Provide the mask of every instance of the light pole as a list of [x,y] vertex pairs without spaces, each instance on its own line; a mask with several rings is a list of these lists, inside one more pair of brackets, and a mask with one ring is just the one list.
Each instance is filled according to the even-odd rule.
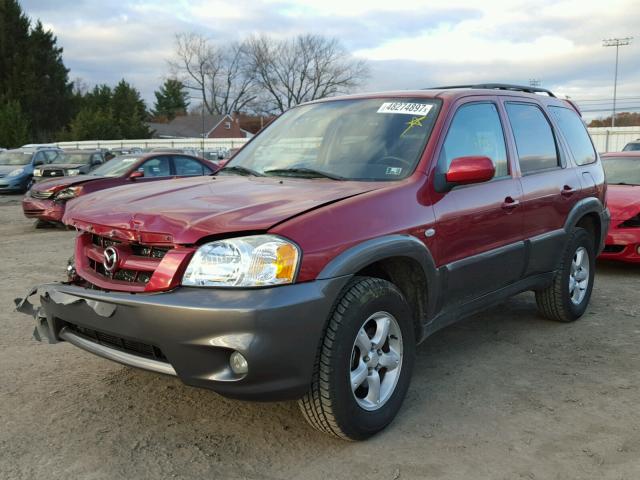
[[617,94],[618,60],[619,62],[619,47],[629,45],[634,37],[625,37],[623,38],[619,38],[603,39],[603,47],[616,47],[616,55],[615,68],[614,81],[613,104],[612,113],[611,128],[615,127],[616,106]]

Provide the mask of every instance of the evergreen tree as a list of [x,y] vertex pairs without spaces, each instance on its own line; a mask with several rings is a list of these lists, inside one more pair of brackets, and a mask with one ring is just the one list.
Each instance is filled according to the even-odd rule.
[[122,138],[126,139],[149,138],[150,132],[145,123],[147,119],[148,115],[145,104],[139,92],[123,79],[114,87],[111,104],[114,120],[119,129]]
[[11,101],[4,104],[0,104],[0,146],[14,148],[29,142],[29,124],[21,109],[20,104],[16,101]]
[[41,22],[37,22],[32,29],[30,19],[24,14],[17,0],[0,0],[0,102],[18,101],[24,115],[29,119],[30,129],[29,133],[32,141],[47,141],[52,140],[53,135],[68,123],[72,114],[72,85],[68,78],[68,71],[62,62],[62,49],[57,46],[57,39],[50,31],[46,31]]
[[154,92],[156,99],[153,110],[153,114],[156,119],[166,119],[170,121],[177,116],[186,114],[189,104],[188,95],[182,82],[176,79],[166,79],[159,89]]

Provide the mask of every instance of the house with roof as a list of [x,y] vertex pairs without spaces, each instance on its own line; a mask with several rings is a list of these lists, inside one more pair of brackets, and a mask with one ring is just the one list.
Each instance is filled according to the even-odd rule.
[[238,119],[229,114],[213,115],[205,114],[204,117],[200,114],[187,114],[189,115],[178,116],[168,123],[163,123],[151,122],[147,123],[148,127],[152,130],[152,138],[165,139],[190,138],[202,138],[204,132],[204,138],[220,139],[229,138],[246,138],[246,132],[240,128]]

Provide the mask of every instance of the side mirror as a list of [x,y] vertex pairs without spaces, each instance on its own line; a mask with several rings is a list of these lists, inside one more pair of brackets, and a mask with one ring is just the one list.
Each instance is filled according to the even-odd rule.
[[136,178],[140,178],[144,177],[144,172],[142,171],[137,171],[139,170],[132,172],[129,176],[129,177],[131,180],[135,180]]
[[450,185],[464,185],[485,182],[491,180],[495,175],[495,168],[490,158],[485,156],[467,156],[453,159],[448,170],[445,175],[446,182]]

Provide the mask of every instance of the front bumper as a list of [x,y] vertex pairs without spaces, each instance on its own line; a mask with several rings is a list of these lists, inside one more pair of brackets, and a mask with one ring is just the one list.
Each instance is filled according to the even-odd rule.
[[613,219],[605,240],[605,247],[599,258],[604,259],[615,260],[636,263],[640,263],[640,228],[618,228],[618,225],[624,221]]
[[42,220],[54,222],[61,222],[65,209],[65,203],[56,202],[49,199],[36,199],[28,196],[22,199],[22,206],[24,215],[28,218],[36,218]]
[[[136,294],[99,291],[66,284],[46,284],[35,289],[24,299],[18,302],[18,311],[32,314],[36,321],[35,339],[55,343],[64,340],[100,356],[132,366],[177,376],[186,384],[210,389],[229,397],[256,400],[278,400],[298,398],[308,390],[320,340],[334,302],[349,276],[292,285],[260,289],[214,289],[182,287],[170,292],[151,294]],[[247,360],[249,367],[248,374],[238,376],[229,368],[229,357],[233,351],[239,351]],[[27,299],[36,292],[40,293],[41,308],[34,309]]]

